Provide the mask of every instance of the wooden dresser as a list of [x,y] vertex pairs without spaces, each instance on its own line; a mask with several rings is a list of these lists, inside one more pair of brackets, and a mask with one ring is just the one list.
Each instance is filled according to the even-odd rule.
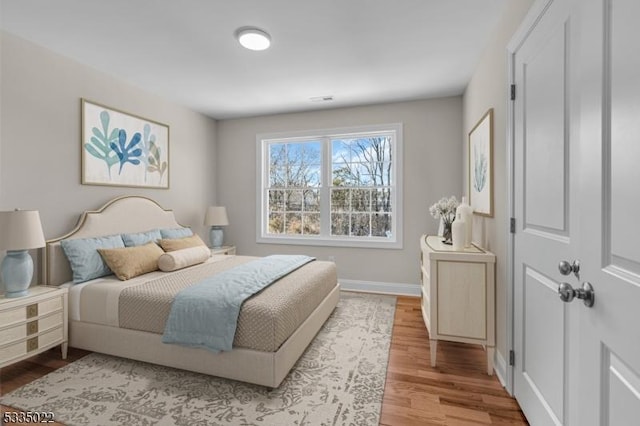
[[487,353],[487,373],[492,376],[495,341],[495,255],[474,245],[461,251],[454,251],[452,246],[443,244],[442,237],[423,235],[420,240],[421,258],[422,315],[429,333],[430,342],[431,366],[436,366],[437,340],[443,340],[484,345]]
[[65,360],[67,353],[68,332],[67,325],[67,288],[36,286],[30,288],[27,296],[15,298],[6,298],[0,295],[0,368],[42,352],[54,346],[61,345],[62,356]]

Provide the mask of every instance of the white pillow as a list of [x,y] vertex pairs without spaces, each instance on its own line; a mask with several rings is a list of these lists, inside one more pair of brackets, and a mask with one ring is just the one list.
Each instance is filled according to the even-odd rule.
[[158,265],[159,269],[165,272],[173,271],[204,262],[211,256],[211,252],[209,248],[205,246],[196,246],[165,253],[158,258]]

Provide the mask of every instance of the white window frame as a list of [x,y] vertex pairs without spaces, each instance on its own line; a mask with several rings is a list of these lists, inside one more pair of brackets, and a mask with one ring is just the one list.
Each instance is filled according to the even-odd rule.
[[[257,243],[368,248],[403,249],[403,200],[402,196],[403,192],[402,172],[403,168],[403,143],[402,123],[388,124],[314,130],[256,134],[256,239]],[[330,140],[337,137],[364,136],[368,133],[374,135],[382,133],[392,133],[392,179],[391,194],[392,202],[391,213],[393,233],[391,237],[372,237],[330,236],[330,215],[330,184],[332,173],[332,153]],[[321,235],[300,235],[268,234],[268,209],[266,193],[269,182],[268,169],[269,143],[306,141],[309,140],[323,140],[320,197]]]

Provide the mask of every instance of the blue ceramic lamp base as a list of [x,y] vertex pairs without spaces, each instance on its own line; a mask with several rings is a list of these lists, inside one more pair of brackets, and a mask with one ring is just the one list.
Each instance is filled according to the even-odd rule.
[[224,232],[222,228],[223,227],[216,226],[212,226],[210,232],[210,240],[212,248],[219,248],[223,246],[224,236]]
[[0,267],[0,276],[5,289],[5,297],[12,298],[26,296],[33,276],[33,261],[27,250],[21,250],[19,251],[7,251]]

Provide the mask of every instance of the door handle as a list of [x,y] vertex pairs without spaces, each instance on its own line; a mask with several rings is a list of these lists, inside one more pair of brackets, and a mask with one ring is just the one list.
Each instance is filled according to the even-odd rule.
[[592,286],[589,282],[584,282],[581,288],[574,289],[569,283],[564,282],[559,285],[558,290],[559,297],[562,301],[567,303],[571,302],[575,298],[582,299],[585,306],[590,307],[594,306],[595,298],[595,292]]

